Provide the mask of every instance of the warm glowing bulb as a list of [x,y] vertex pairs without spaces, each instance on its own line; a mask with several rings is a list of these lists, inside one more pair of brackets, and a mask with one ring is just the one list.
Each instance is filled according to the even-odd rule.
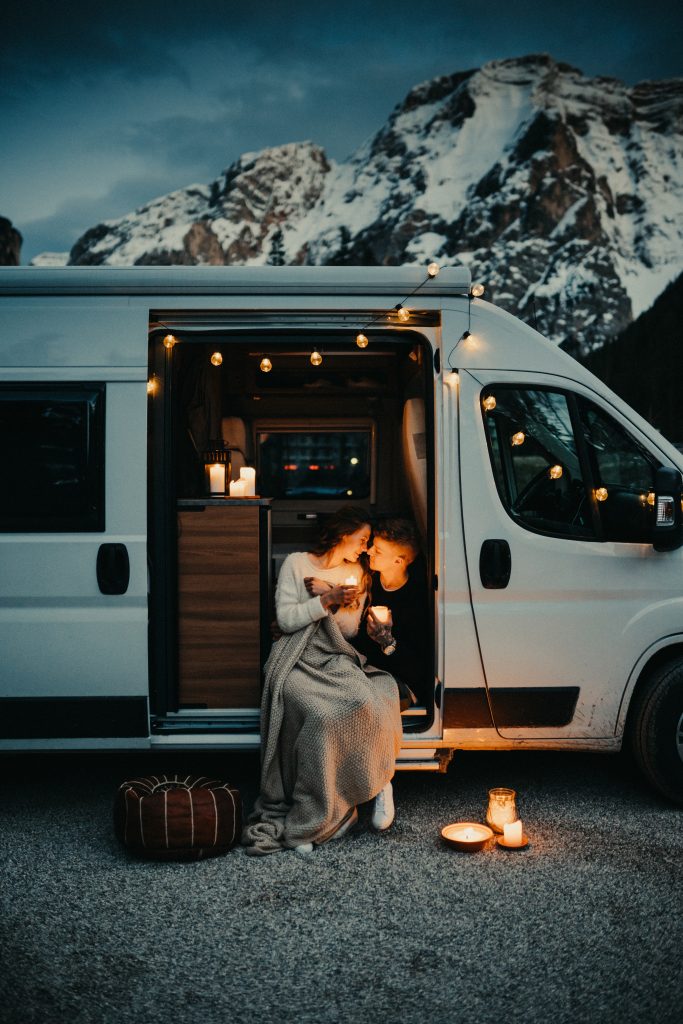
[[406,308],[400,305],[396,307],[397,316],[398,320],[403,323],[407,322],[410,318],[410,311]]
[[314,349],[315,350],[311,353],[310,360],[311,364],[315,366],[319,366],[323,360],[321,355],[318,351]]
[[351,465],[356,465],[359,463],[359,459],[356,457],[352,457],[350,460]]
[[163,341],[164,347],[171,350],[173,346],[177,343],[177,339],[171,334],[169,334],[164,337]]
[[485,411],[493,411],[496,407],[496,398],[492,395],[483,398],[483,407]]
[[483,284],[479,283],[474,283],[471,288],[471,295],[474,297],[479,297],[484,294],[485,288]]
[[346,493],[348,497],[353,495],[353,491],[350,489],[348,489]]
[[224,360],[222,355],[218,350],[211,355],[211,360],[212,365],[216,366],[220,366]]
[[550,467],[548,472],[551,479],[558,479],[562,477],[563,473],[563,466],[557,464]]
[[513,446],[518,446],[523,444],[526,438],[523,432],[519,431],[512,435],[511,442]]
[[600,487],[595,490],[595,496],[597,501],[602,502],[608,499],[608,490],[604,487]]
[[654,506],[655,502],[655,493],[650,491],[647,495],[646,500],[648,505],[650,506]]
[[359,348],[363,349],[367,347],[369,342],[367,337],[363,333],[359,333],[356,338],[356,343]]
[[272,369],[272,363],[268,357],[263,357],[260,363],[260,370],[265,373],[269,373]]
[[428,277],[433,278],[438,275],[440,269],[439,265],[435,262],[430,262],[427,268]]
[[155,378],[152,378],[147,381],[147,395],[152,395],[156,393],[157,387],[157,382]]

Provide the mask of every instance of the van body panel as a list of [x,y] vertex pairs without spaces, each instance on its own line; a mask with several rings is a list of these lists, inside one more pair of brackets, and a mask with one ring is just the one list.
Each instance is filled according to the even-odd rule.
[[[462,415],[461,463],[466,546],[470,565],[476,566],[483,543],[489,538],[504,538],[510,546],[512,570],[509,585],[503,589],[485,589],[476,571],[471,574],[472,598],[487,684],[495,718],[496,689],[537,690],[543,699],[552,702],[553,694],[578,686],[579,695],[571,721],[557,728],[499,727],[501,733],[514,739],[539,734],[555,737],[607,737],[614,734],[624,686],[642,652],[680,624],[683,605],[680,586],[683,551],[656,553],[651,545],[562,538],[529,531],[508,515],[497,491],[486,440],[481,409],[481,387],[503,382],[535,387],[541,383],[567,389],[570,383],[564,378],[520,372],[491,372],[461,373]],[[629,424],[644,447],[652,447],[652,442]],[[578,382],[570,388],[580,395],[588,391]],[[590,391],[590,397],[600,405],[600,396]]]

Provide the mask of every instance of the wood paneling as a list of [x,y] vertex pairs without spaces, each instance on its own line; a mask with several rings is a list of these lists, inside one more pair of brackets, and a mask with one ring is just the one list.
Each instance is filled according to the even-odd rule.
[[259,508],[227,505],[225,507],[207,506],[202,510],[178,512],[179,705],[202,705],[209,708],[260,707],[260,620]]

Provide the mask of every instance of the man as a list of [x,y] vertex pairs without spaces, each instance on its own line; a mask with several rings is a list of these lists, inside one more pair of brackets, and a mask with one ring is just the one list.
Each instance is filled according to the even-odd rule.
[[[426,702],[432,675],[431,650],[426,579],[423,567],[416,561],[420,552],[417,534],[413,523],[406,519],[388,518],[380,521],[373,533],[373,544],[368,550],[369,565],[372,575],[371,607],[361,625],[359,634],[350,640],[373,666],[385,670],[395,678],[398,686],[402,710],[417,702]],[[384,832],[392,825],[395,815],[392,785],[390,781],[373,801],[372,826],[377,832]],[[385,624],[379,621],[372,611],[373,606],[389,607],[389,621]]]
[[413,523],[407,519],[389,518],[381,520],[374,531],[372,546],[368,549],[369,567],[373,574],[371,605],[389,607],[391,621],[386,625],[379,623],[370,609],[358,633],[352,642],[371,664],[393,675],[399,687],[402,708],[416,702],[425,704],[432,672],[430,653],[431,649],[426,579],[419,563],[415,564],[420,552],[418,537]]

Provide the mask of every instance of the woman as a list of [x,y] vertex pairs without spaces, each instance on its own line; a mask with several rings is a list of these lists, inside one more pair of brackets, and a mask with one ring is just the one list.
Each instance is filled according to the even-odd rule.
[[281,569],[276,592],[276,616],[282,635],[274,644],[266,666],[261,720],[262,744],[261,791],[242,839],[248,853],[258,855],[289,848],[308,853],[316,845],[342,836],[357,821],[357,805],[379,796],[391,779],[402,734],[398,695],[392,676],[365,665],[365,659],[347,640],[357,633],[366,597],[368,575],[359,562],[372,533],[364,510],[348,506],[340,510],[324,524],[319,545],[312,551],[289,554]]

